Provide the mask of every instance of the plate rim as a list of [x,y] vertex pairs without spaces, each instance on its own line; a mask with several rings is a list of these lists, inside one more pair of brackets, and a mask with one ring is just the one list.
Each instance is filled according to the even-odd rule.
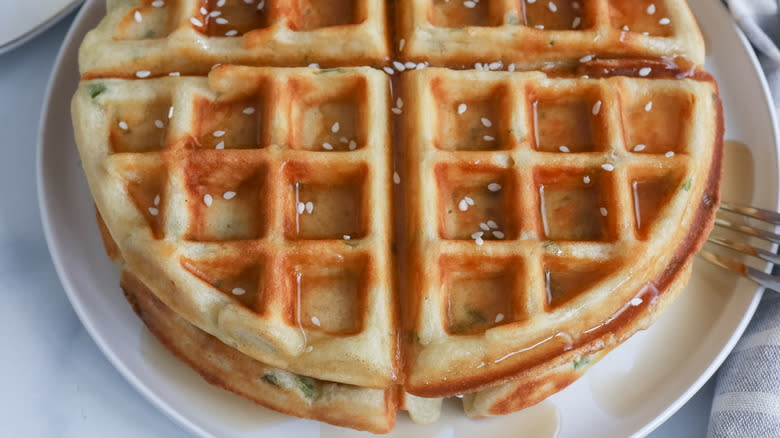
[[48,29],[57,23],[84,2],[84,0],[72,0],[56,12],[44,20],[40,22],[33,27],[15,37],[0,44],[0,56],[15,49],[28,42]]
[[[47,82],[39,119],[36,147],[36,190],[41,222],[47,247],[60,282],[79,320],[103,354],[128,383],[162,413],[186,429],[204,438],[213,436],[163,399],[120,359],[110,346],[111,342],[102,335],[86,312],[60,256],[59,244],[54,234],[48,203],[49,191],[44,170],[44,144],[50,118],[54,84],[63,66],[63,59],[79,23],[98,0],[73,0],[71,4],[50,19],[16,40],[8,50],[36,35],[58,21],[83,2],[60,46]],[[746,329],[755,312],[764,292],[764,287],[757,286],[750,303],[734,331],[715,357],[705,369],[688,387],[681,395],[650,421],[633,433],[633,437],[646,436],[674,415],[712,376],[726,359]],[[756,54],[745,35],[734,22],[729,21],[751,62],[750,66],[756,73],[764,98],[763,104],[767,108],[772,125],[772,131],[778,171],[776,184],[780,188],[780,123],[773,102],[767,79]],[[777,194],[777,204],[780,208],[780,189]],[[0,54],[6,50],[7,46],[0,46]]]

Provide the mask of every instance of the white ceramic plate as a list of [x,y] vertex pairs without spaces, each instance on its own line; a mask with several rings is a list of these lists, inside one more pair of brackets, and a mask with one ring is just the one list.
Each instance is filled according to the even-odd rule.
[[[357,432],[283,416],[209,385],[164,350],[145,330],[119,291],[117,270],[106,258],[96,225],[93,206],[73,140],[69,102],[78,82],[77,49],[83,36],[104,14],[104,1],[89,1],[81,11],[63,45],[50,82],[40,126],[38,173],[39,202],[49,250],[65,289],[83,324],[112,363],[144,396],[185,427],[202,436],[234,437],[296,436],[354,436]],[[633,337],[592,368],[581,380],[543,403],[516,414],[477,422],[466,419],[454,402],[448,402],[439,423],[416,427],[401,413],[392,436],[504,436],[506,432],[536,437],[588,437],[645,435],[669,417],[697,391],[723,361],[751,318],[762,293],[755,285],[698,262],[687,290],[652,328]],[[726,114],[726,139],[746,144],[726,143],[724,198],[775,209],[778,205],[778,139],[766,84],[751,50],[719,2],[696,0],[690,1],[711,49],[707,67],[719,81]]]
[[10,50],[22,44],[50,27],[78,6],[83,0],[38,0],[34,1],[0,0],[0,8],[3,12],[0,16],[0,54]]

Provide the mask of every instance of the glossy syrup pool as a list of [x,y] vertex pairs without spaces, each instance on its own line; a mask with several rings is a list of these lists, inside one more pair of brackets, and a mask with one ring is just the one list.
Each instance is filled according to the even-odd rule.
[[624,104],[624,111],[623,116],[625,125],[627,148],[635,153],[664,154],[668,152],[681,153],[685,152],[680,146],[686,144],[685,137],[685,128],[691,116],[691,104],[689,96],[658,93],[636,96]]
[[616,28],[638,33],[646,33],[651,36],[659,36],[666,37],[672,35],[673,27],[671,22],[664,24],[668,18],[665,1],[653,0],[610,0],[609,5],[610,19],[612,26]]
[[615,268],[598,264],[580,262],[576,260],[563,260],[556,258],[548,257],[545,261],[545,287],[547,298],[546,309],[554,309],[586,292],[611,273]]
[[148,152],[161,150],[167,147],[167,134],[172,106],[169,98],[152,100],[130,100],[112,103],[111,107],[113,113],[109,116],[110,124],[110,140],[112,151],[116,153],[125,152]]
[[291,186],[294,201],[290,206],[293,216],[293,226],[288,228],[288,238],[299,239],[342,239],[349,240],[363,237],[365,231],[362,218],[361,193],[362,181],[356,180],[345,184],[333,184],[298,182],[294,182]]
[[544,233],[547,239],[553,240],[576,241],[598,241],[607,239],[607,224],[601,209],[605,205],[598,187],[594,185],[577,185],[569,184],[563,185],[543,184],[539,188],[541,214]]
[[600,150],[601,137],[600,122],[602,108],[603,104],[598,96],[578,95],[563,95],[552,94],[540,96],[532,102],[532,111],[535,145],[537,150],[547,152],[590,152]]
[[533,28],[549,30],[562,30],[581,29],[589,27],[588,16],[583,9],[587,6],[588,1],[573,1],[569,0],[547,1],[540,0],[536,1],[520,0],[525,25]]
[[295,99],[292,111],[292,136],[289,140],[289,146],[293,148],[316,151],[346,151],[359,149],[366,142],[366,133],[363,123],[361,107],[366,98],[366,84],[361,81],[357,84],[332,90],[326,89],[302,90],[302,99]]
[[515,212],[510,208],[515,191],[514,177],[509,171],[490,168],[473,169],[471,170],[455,166],[440,166],[436,171],[439,194],[439,234],[443,239],[464,240],[475,240],[476,234],[483,240],[502,240],[515,238],[518,230],[518,223]]
[[361,20],[358,3],[362,0],[299,0],[297,1],[290,1],[290,27],[294,30],[313,30],[321,28],[346,25],[358,24]]
[[127,189],[130,197],[149,225],[154,237],[158,239],[162,238],[164,233],[163,226],[163,220],[166,200],[165,187],[167,179],[166,173],[162,167],[151,169],[147,169],[140,175],[135,175],[136,177],[127,181]]
[[360,315],[364,284],[361,272],[365,269],[365,261],[356,261],[353,265],[342,267],[321,267],[310,265],[298,266],[294,272],[296,285],[298,292],[297,312],[298,324],[302,329],[310,331],[314,330],[340,334],[351,334],[359,332],[362,326]]
[[465,89],[470,91],[452,94],[434,85],[434,92],[437,101],[436,124],[436,145],[439,149],[458,151],[488,151],[508,148],[507,139],[510,127],[508,121],[503,118],[507,112],[507,100],[508,90],[504,85],[490,88],[482,87],[470,87]]
[[223,261],[218,263],[207,260],[201,261],[186,259],[182,260],[182,266],[194,275],[236,301],[249,310],[256,312],[261,311],[262,287],[261,278],[263,260],[254,260],[250,257],[242,260],[230,260],[227,264]]
[[[269,0],[201,0],[197,12],[194,16],[204,26],[197,29],[209,36],[217,37],[234,36],[239,36],[256,29],[262,29],[269,25],[268,18]],[[219,3],[224,3],[220,8]]]
[[[513,313],[513,292],[516,288],[516,271],[521,268],[521,262],[515,259],[495,260],[468,260],[462,259],[456,260],[444,257],[442,261],[442,268],[445,272],[445,285],[447,292],[447,329],[449,333],[459,335],[482,333],[489,328],[510,322],[516,319]],[[478,264],[482,270],[474,272],[474,264]]]
[[495,6],[491,4],[499,2],[483,1],[474,2],[474,8],[469,8],[464,6],[463,2],[454,0],[450,1],[446,0],[432,0],[432,10],[429,16],[433,25],[437,27],[448,28],[459,28],[469,26],[496,26],[501,23],[491,17],[490,8]]
[[679,190],[686,190],[690,189],[690,185],[682,182],[681,177],[672,173],[665,174],[637,179],[633,179],[631,183],[634,201],[635,217],[637,228],[637,232],[641,239],[647,239],[654,223],[657,218],[662,216],[664,206],[668,204],[673,195]]
[[198,135],[198,142],[200,147],[206,149],[247,149],[263,147],[261,123],[263,116],[263,107],[260,98],[249,98],[222,102],[213,102],[203,99],[196,104],[199,130]]

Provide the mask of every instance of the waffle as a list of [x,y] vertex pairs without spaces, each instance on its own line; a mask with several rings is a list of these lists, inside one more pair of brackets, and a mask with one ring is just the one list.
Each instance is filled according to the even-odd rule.
[[706,239],[717,203],[723,128],[716,84],[706,76],[682,80],[619,76],[605,79],[549,77],[540,72],[518,73],[459,71],[431,68],[407,73],[403,79],[405,110],[404,180],[408,188],[406,215],[406,263],[410,266],[426,266],[405,275],[406,390],[418,396],[439,397],[478,390],[532,369],[544,371],[619,342],[654,318],[668,303],[666,292],[678,276],[687,280],[692,255]]
[[337,70],[225,67],[214,70],[209,78],[169,77],[143,81],[103,80],[83,82],[73,101],[74,129],[94,199],[129,269],[165,303],[195,325],[241,351],[269,365],[319,379],[377,388],[387,387],[394,379],[396,366],[395,299],[391,293],[390,160],[387,78],[381,71],[364,68]]
[[378,433],[392,430],[397,410],[406,410],[415,423],[436,421],[444,397],[462,396],[465,413],[474,418],[505,414],[535,404],[578,379],[586,369],[638,330],[648,327],[682,290],[690,275],[692,257],[707,237],[718,205],[723,122],[716,83],[700,69],[704,59],[703,40],[684,0],[498,1],[153,0],[108,0],[107,16],[85,38],[79,53],[82,81],[72,103],[74,130],[108,256],[123,269],[121,285],[138,315],[163,344],[210,382],[284,413]]
[[429,61],[432,65],[457,66],[471,66],[476,63],[508,65],[513,62],[519,68],[532,68],[552,64],[571,64],[583,58],[657,58],[682,56],[698,65],[703,64],[705,55],[704,43],[694,18],[684,0],[537,0],[456,1],[440,0],[398,0],[399,7],[398,34],[405,42],[400,52],[402,58],[414,61]]
[[154,75],[173,73],[188,74],[205,74],[216,64],[224,63],[279,66],[304,66],[314,63],[339,66],[377,64],[389,56],[385,4],[383,0],[340,1],[328,0],[107,0],[107,15],[96,28],[87,34],[80,49],[79,61],[82,71],[92,77],[131,77],[137,72]]
[[582,60],[605,58],[671,59],[680,56],[696,66],[704,63],[704,43],[694,18],[684,0],[611,0],[553,1],[501,0],[487,1],[409,0],[386,1],[378,0],[296,0],[287,2],[276,0],[109,0],[107,16],[84,39],[79,55],[80,68],[85,78],[106,77],[158,76],[167,74],[204,75],[215,65],[226,63],[262,66],[304,66],[315,64],[325,67],[373,65],[392,69],[399,62],[404,69],[417,62],[439,66],[483,66],[487,69],[571,67]]

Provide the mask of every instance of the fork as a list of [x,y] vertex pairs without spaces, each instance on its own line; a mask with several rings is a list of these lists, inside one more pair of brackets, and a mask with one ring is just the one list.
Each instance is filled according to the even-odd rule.
[[[740,262],[702,249],[699,254],[702,258],[718,266],[735,272],[758,283],[763,286],[780,292],[780,278],[774,276]],[[757,258],[775,265],[780,263],[780,256],[769,251],[743,243],[710,235],[708,242]],[[720,210],[759,220],[774,226],[780,226],[780,213],[743,205],[725,202],[721,202]],[[738,232],[748,236],[759,238],[780,245],[780,234],[738,223],[718,217],[714,220],[716,226]]]

